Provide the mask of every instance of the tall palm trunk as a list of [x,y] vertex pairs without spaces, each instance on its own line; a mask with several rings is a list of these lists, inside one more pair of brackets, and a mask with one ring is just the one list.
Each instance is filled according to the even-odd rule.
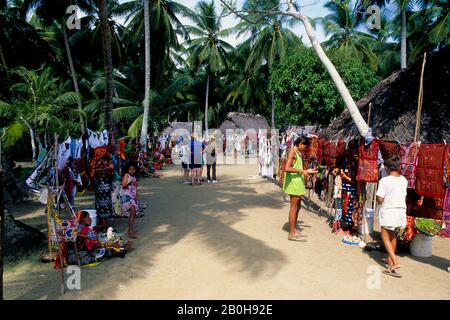
[[147,139],[149,118],[151,82],[151,53],[150,40],[151,42],[150,33],[150,18],[149,5],[148,0],[143,0],[144,10],[144,25],[145,47],[145,87],[144,110],[143,119],[141,131],[140,142],[142,148],[147,149]]
[[406,14],[406,10],[404,7],[401,12],[401,17],[402,21],[401,26],[401,70],[406,69],[407,65],[407,42],[406,44],[407,36],[407,23]]
[[106,4],[106,0],[99,0],[99,15],[101,28],[101,32],[103,52],[104,59],[105,79],[105,98],[104,107],[105,123],[105,127],[110,133],[113,129],[112,115],[113,105],[113,78],[112,71],[113,67],[112,62],[112,54],[111,35],[109,25],[107,9]]
[[272,129],[275,129],[275,108],[274,95],[273,93],[271,98],[272,102],[272,106],[271,121]]
[[210,83],[210,76],[209,69],[208,67],[207,74],[206,90],[205,103],[205,131],[208,132],[208,111],[209,97],[209,93],[210,87],[209,89]]
[[64,19],[63,18],[61,25],[62,30],[63,32],[64,42],[68,60],[74,88],[75,91],[78,96],[77,102],[79,113],[80,111],[79,119],[80,117],[80,129],[83,134],[86,130],[85,125],[82,113],[82,109],[81,96],[80,96],[78,84],[75,70],[72,57],[70,46],[69,44],[67,32]]
[[314,50],[329,74],[343,100],[349,112],[351,117],[355,124],[361,136],[366,136],[369,128],[366,122],[361,115],[361,114],[349,91],[335,67],[323,50],[316,38],[315,33],[308,18],[296,10],[293,4],[292,0],[287,0],[288,8],[288,15],[293,17],[303,22],[306,32]]

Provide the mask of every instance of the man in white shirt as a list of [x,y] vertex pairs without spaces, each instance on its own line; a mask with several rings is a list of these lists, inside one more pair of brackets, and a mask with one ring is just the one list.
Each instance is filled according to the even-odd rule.
[[377,202],[381,205],[380,216],[381,236],[389,257],[383,260],[389,268],[383,273],[397,277],[402,277],[395,271],[401,267],[395,254],[397,243],[397,234],[400,228],[406,227],[406,204],[407,186],[408,184],[407,179],[400,174],[401,161],[397,157],[386,160],[384,164],[386,170],[389,175],[380,180],[377,192]]

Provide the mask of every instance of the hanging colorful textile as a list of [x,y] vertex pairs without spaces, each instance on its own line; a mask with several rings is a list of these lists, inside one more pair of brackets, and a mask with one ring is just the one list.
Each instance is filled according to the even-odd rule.
[[399,143],[393,142],[383,141],[379,141],[379,148],[382,156],[384,160],[390,159],[390,158],[398,156],[401,159],[405,158],[404,157],[405,151],[401,147]]
[[362,182],[378,182],[378,157],[379,143],[377,139],[373,139],[370,145],[366,146],[364,144],[364,140],[362,140],[359,147],[358,160],[358,172],[356,180]]
[[404,155],[401,167],[402,171],[402,175],[408,180],[408,188],[414,189],[416,184],[416,170],[418,158],[419,148],[419,144],[415,143],[408,144],[401,144],[401,149],[402,147]]
[[404,233],[403,239],[406,241],[412,241],[415,236],[418,232],[416,228],[415,227],[415,217],[409,216],[407,216],[407,221]]
[[322,141],[323,148],[322,157],[322,162],[327,165],[330,169],[335,168],[341,166],[343,155],[344,157],[345,149],[345,142],[341,141],[337,142]]
[[319,139],[316,137],[313,137],[309,138],[309,145],[307,149],[306,156],[311,159],[314,158],[314,159],[318,159],[319,145]]
[[420,146],[418,157],[418,163],[416,173],[416,192],[420,195],[435,198],[444,198],[444,187],[443,170],[446,146],[443,144],[426,144]]

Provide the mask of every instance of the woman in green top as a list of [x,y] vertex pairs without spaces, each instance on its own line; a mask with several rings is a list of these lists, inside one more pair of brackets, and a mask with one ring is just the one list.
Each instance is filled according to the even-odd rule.
[[306,193],[305,186],[305,179],[310,174],[317,173],[313,170],[303,170],[303,161],[300,153],[304,151],[309,145],[309,140],[303,136],[298,138],[294,142],[293,147],[289,150],[288,157],[285,169],[285,174],[283,188],[284,192],[290,195],[290,203],[291,205],[289,215],[289,233],[288,240],[306,242],[299,233],[296,233],[296,224],[301,204],[301,196]]

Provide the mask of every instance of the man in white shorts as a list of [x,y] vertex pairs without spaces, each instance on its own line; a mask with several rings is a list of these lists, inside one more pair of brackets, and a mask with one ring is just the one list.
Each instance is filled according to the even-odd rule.
[[401,267],[395,254],[397,243],[397,234],[400,229],[406,227],[406,211],[407,179],[400,174],[401,160],[397,157],[389,159],[385,160],[384,165],[386,170],[389,175],[380,180],[377,192],[377,202],[381,205],[380,216],[381,236],[386,250],[388,254],[388,258],[383,260],[388,268],[384,273],[395,277],[402,277],[396,270]]

